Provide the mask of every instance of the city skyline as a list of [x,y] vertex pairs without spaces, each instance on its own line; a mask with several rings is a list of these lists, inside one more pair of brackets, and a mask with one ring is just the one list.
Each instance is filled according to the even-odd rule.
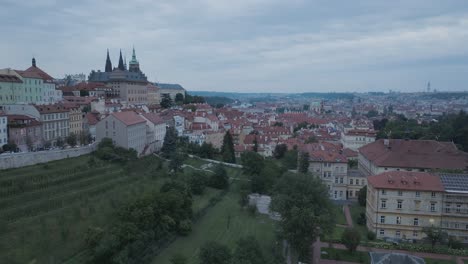
[[3,35],[8,36],[0,45],[1,68],[23,69],[30,66],[32,55],[36,58],[39,66],[58,79],[66,74],[83,73],[87,75],[93,69],[104,71],[106,50],[109,49],[112,62],[116,64],[120,48],[129,61],[134,44],[143,71],[151,81],[181,83],[187,90],[242,92],[322,92],[411,91],[424,91],[429,80],[432,88],[441,91],[467,91],[468,75],[468,7],[464,1],[400,1],[388,3],[378,3],[369,0],[350,3],[315,1],[238,1],[234,3],[219,1],[186,1],[154,2],[145,0],[114,3],[107,1],[94,2],[86,1],[78,3],[43,0],[32,3],[7,0],[0,11]]

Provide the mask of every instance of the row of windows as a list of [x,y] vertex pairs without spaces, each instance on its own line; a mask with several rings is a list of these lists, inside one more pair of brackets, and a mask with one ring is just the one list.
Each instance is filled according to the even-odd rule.
[[[420,191],[416,191],[415,193],[415,197],[419,197],[421,196],[421,192]],[[403,196],[403,191],[399,190],[398,189],[397,195],[399,196]],[[382,196],[383,195],[387,195],[387,190],[383,189],[381,191]],[[433,198],[437,196],[436,192],[431,192],[431,197]]]
[[[432,212],[436,212],[436,204],[435,202],[431,202],[430,205],[430,211]],[[382,199],[381,202],[381,209],[386,209],[387,207],[387,201],[384,199]],[[402,209],[402,205],[403,201],[398,201],[397,204],[397,209]],[[416,202],[416,206],[415,210],[419,210],[419,202]]]
[[68,118],[68,113],[57,113],[53,114],[44,114],[43,117],[44,120],[50,120],[59,119]]
[[[401,232],[400,230],[396,230],[395,233],[395,237],[399,238],[401,236]],[[380,229],[379,231],[379,235],[381,236],[385,236],[385,231],[384,229]],[[419,234],[418,231],[413,231],[413,237],[417,238]]]
[[[395,219],[395,224],[400,225],[402,223],[402,219],[401,216],[397,216]],[[413,218],[413,225],[415,226],[419,226],[419,219],[417,218]],[[386,222],[386,216],[381,216],[380,218],[380,222],[381,224],[385,224]]]
[[[361,185],[359,184],[365,185],[365,181],[363,178],[360,182],[360,179],[356,179],[355,181],[355,185]],[[349,184],[352,185],[353,185],[354,180],[352,179],[353,178],[349,179]]]

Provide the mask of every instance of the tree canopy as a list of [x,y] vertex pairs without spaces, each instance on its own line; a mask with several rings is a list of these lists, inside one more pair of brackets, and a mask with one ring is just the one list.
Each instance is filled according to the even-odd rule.
[[271,209],[281,215],[280,227],[282,234],[297,252],[301,260],[307,261],[310,253],[310,247],[321,231],[327,233],[331,232],[334,225],[334,210],[329,198],[328,190],[321,180],[316,177],[306,174],[286,172],[279,180],[274,188],[274,194],[272,198]]
[[227,131],[224,136],[223,141],[223,143],[221,149],[222,160],[225,162],[232,163],[236,163],[235,153],[232,135],[231,135],[229,131]]

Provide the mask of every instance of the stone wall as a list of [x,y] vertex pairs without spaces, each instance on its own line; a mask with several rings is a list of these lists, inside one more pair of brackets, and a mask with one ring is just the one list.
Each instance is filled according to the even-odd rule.
[[93,145],[76,148],[73,148],[61,150],[55,150],[35,152],[20,153],[4,154],[0,155],[0,170],[4,169],[15,168],[53,161],[73,157],[75,157],[88,154],[92,152],[96,149],[97,144],[93,144]]

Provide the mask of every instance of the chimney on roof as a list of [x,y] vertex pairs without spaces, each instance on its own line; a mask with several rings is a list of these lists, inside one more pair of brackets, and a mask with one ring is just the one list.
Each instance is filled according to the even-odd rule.
[[393,183],[393,180],[391,175],[388,175],[388,183]]

